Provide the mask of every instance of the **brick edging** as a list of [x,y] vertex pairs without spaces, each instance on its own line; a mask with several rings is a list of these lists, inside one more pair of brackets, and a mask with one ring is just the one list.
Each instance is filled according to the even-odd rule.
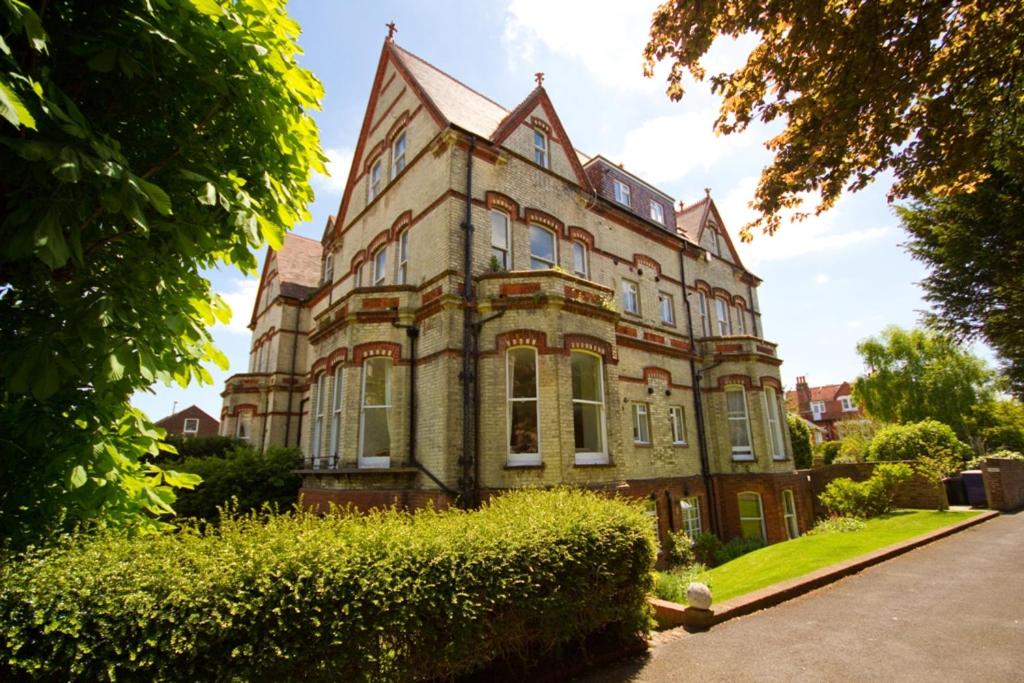
[[[859,572],[864,569],[997,517],[1000,513],[996,511],[988,511],[966,520],[869,553],[850,560],[831,565],[806,575],[778,583],[730,600],[717,607],[708,620],[708,626],[717,624],[773,606]],[[661,613],[676,624],[684,624],[683,628],[692,623],[687,606],[656,599],[649,599],[656,612]]]

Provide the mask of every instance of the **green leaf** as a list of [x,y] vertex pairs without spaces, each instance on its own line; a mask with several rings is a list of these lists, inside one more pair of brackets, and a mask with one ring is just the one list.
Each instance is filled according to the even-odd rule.
[[118,50],[116,46],[109,46],[99,52],[88,61],[87,65],[94,70],[104,73],[112,71],[117,62]]
[[88,478],[85,468],[81,465],[77,465],[71,472],[69,480],[71,487],[76,489],[82,487],[86,482]]
[[39,16],[31,9],[24,5],[22,17],[23,24],[26,34],[33,49],[39,52],[47,53],[47,37],[40,20]]
[[172,214],[171,202],[170,198],[162,188],[141,178],[136,178],[136,181],[149,199],[154,208],[162,215],[168,216]]
[[224,11],[222,7],[214,0],[191,0],[193,6],[204,14],[210,17],[219,17],[223,15]]
[[36,128],[36,123],[34,118],[22,102],[10,87],[0,79],[0,115],[13,125],[19,127],[23,126],[35,130]]
[[203,481],[201,477],[195,474],[179,472],[172,470],[164,470],[163,473],[164,482],[169,486],[180,488],[192,489]]
[[206,182],[203,186],[201,193],[198,199],[201,204],[209,206],[214,206],[217,202],[217,191],[215,187],[212,183]]
[[46,362],[41,365],[40,369],[33,378],[32,388],[32,392],[35,397],[40,400],[46,400],[56,392],[59,387],[60,382],[57,364],[54,362]]
[[51,205],[40,221],[35,232],[35,245],[39,258],[52,269],[58,268],[64,265],[70,256],[70,251],[64,236],[57,207],[55,205]]
[[110,382],[120,381],[124,376],[125,366],[118,357],[116,353],[111,353],[107,358],[107,364],[106,379]]

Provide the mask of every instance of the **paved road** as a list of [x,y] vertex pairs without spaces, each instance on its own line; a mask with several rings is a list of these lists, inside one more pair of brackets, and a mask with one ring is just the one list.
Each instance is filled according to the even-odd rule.
[[778,606],[719,625],[706,633],[688,634],[654,648],[647,657],[595,673],[585,679],[588,683],[687,681],[971,681],[985,682],[1024,681],[1024,513],[1001,516]]

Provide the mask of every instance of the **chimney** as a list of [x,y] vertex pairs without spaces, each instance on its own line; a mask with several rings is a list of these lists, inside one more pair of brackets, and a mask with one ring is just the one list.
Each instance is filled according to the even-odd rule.
[[796,380],[796,388],[798,407],[799,413],[810,413],[811,392],[806,380],[806,376],[799,376]]

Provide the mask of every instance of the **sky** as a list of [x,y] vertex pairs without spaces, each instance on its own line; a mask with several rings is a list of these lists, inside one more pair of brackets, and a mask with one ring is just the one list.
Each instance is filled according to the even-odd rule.
[[[511,109],[534,88],[534,72],[544,71],[547,91],[574,145],[588,155],[601,154],[688,204],[700,199],[708,187],[747,268],[764,280],[759,290],[764,337],[778,343],[783,383],[790,389],[802,374],[812,386],[852,380],[864,370],[855,345],[888,325],[913,326],[927,307],[918,284],[927,272],[899,246],[906,238],[885,198],[891,180],[885,176],[861,192],[843,197],[829,213],[783,227],[775,236],[757,234],[751,244],[740,244],[737,233],[755,214],[748,208],[760,171],[772,158],[762,143],[778,129],[755,124],[742,134],[719,138],[711,129],[719,104],[706,84],[689,82],[684,99],[676,104],[666,97],[664,77],[643,78],[642,54],[656,2],[645,0],[530,0],[327,2],[320,0],[294,0],[288,10],[302,27],[300,62],[320,79],[325,89],[322,111],[314,112],[332,176],[312,178],[317,200],[310,206],[312,220],[294,227],[298,234],[319,239],[328,216],[337,212],[389,20],[397,23],[396,43]],[[158,384],[132,401],[156,420],[192,404],[219,418],[224,379],[247,369],[250,334],[248,328],[259,276],[226,269],[209,273],[214,288],[234,309],[231,324],[213,327],[214,341],[231,361],[227,372],[211,368],[215,384],[182,389]],[[709,73],[741,66],[754,41],[748,39],[717,41],[703,62]],[[980,347],[977,351],[991,362],[992,353]]]

